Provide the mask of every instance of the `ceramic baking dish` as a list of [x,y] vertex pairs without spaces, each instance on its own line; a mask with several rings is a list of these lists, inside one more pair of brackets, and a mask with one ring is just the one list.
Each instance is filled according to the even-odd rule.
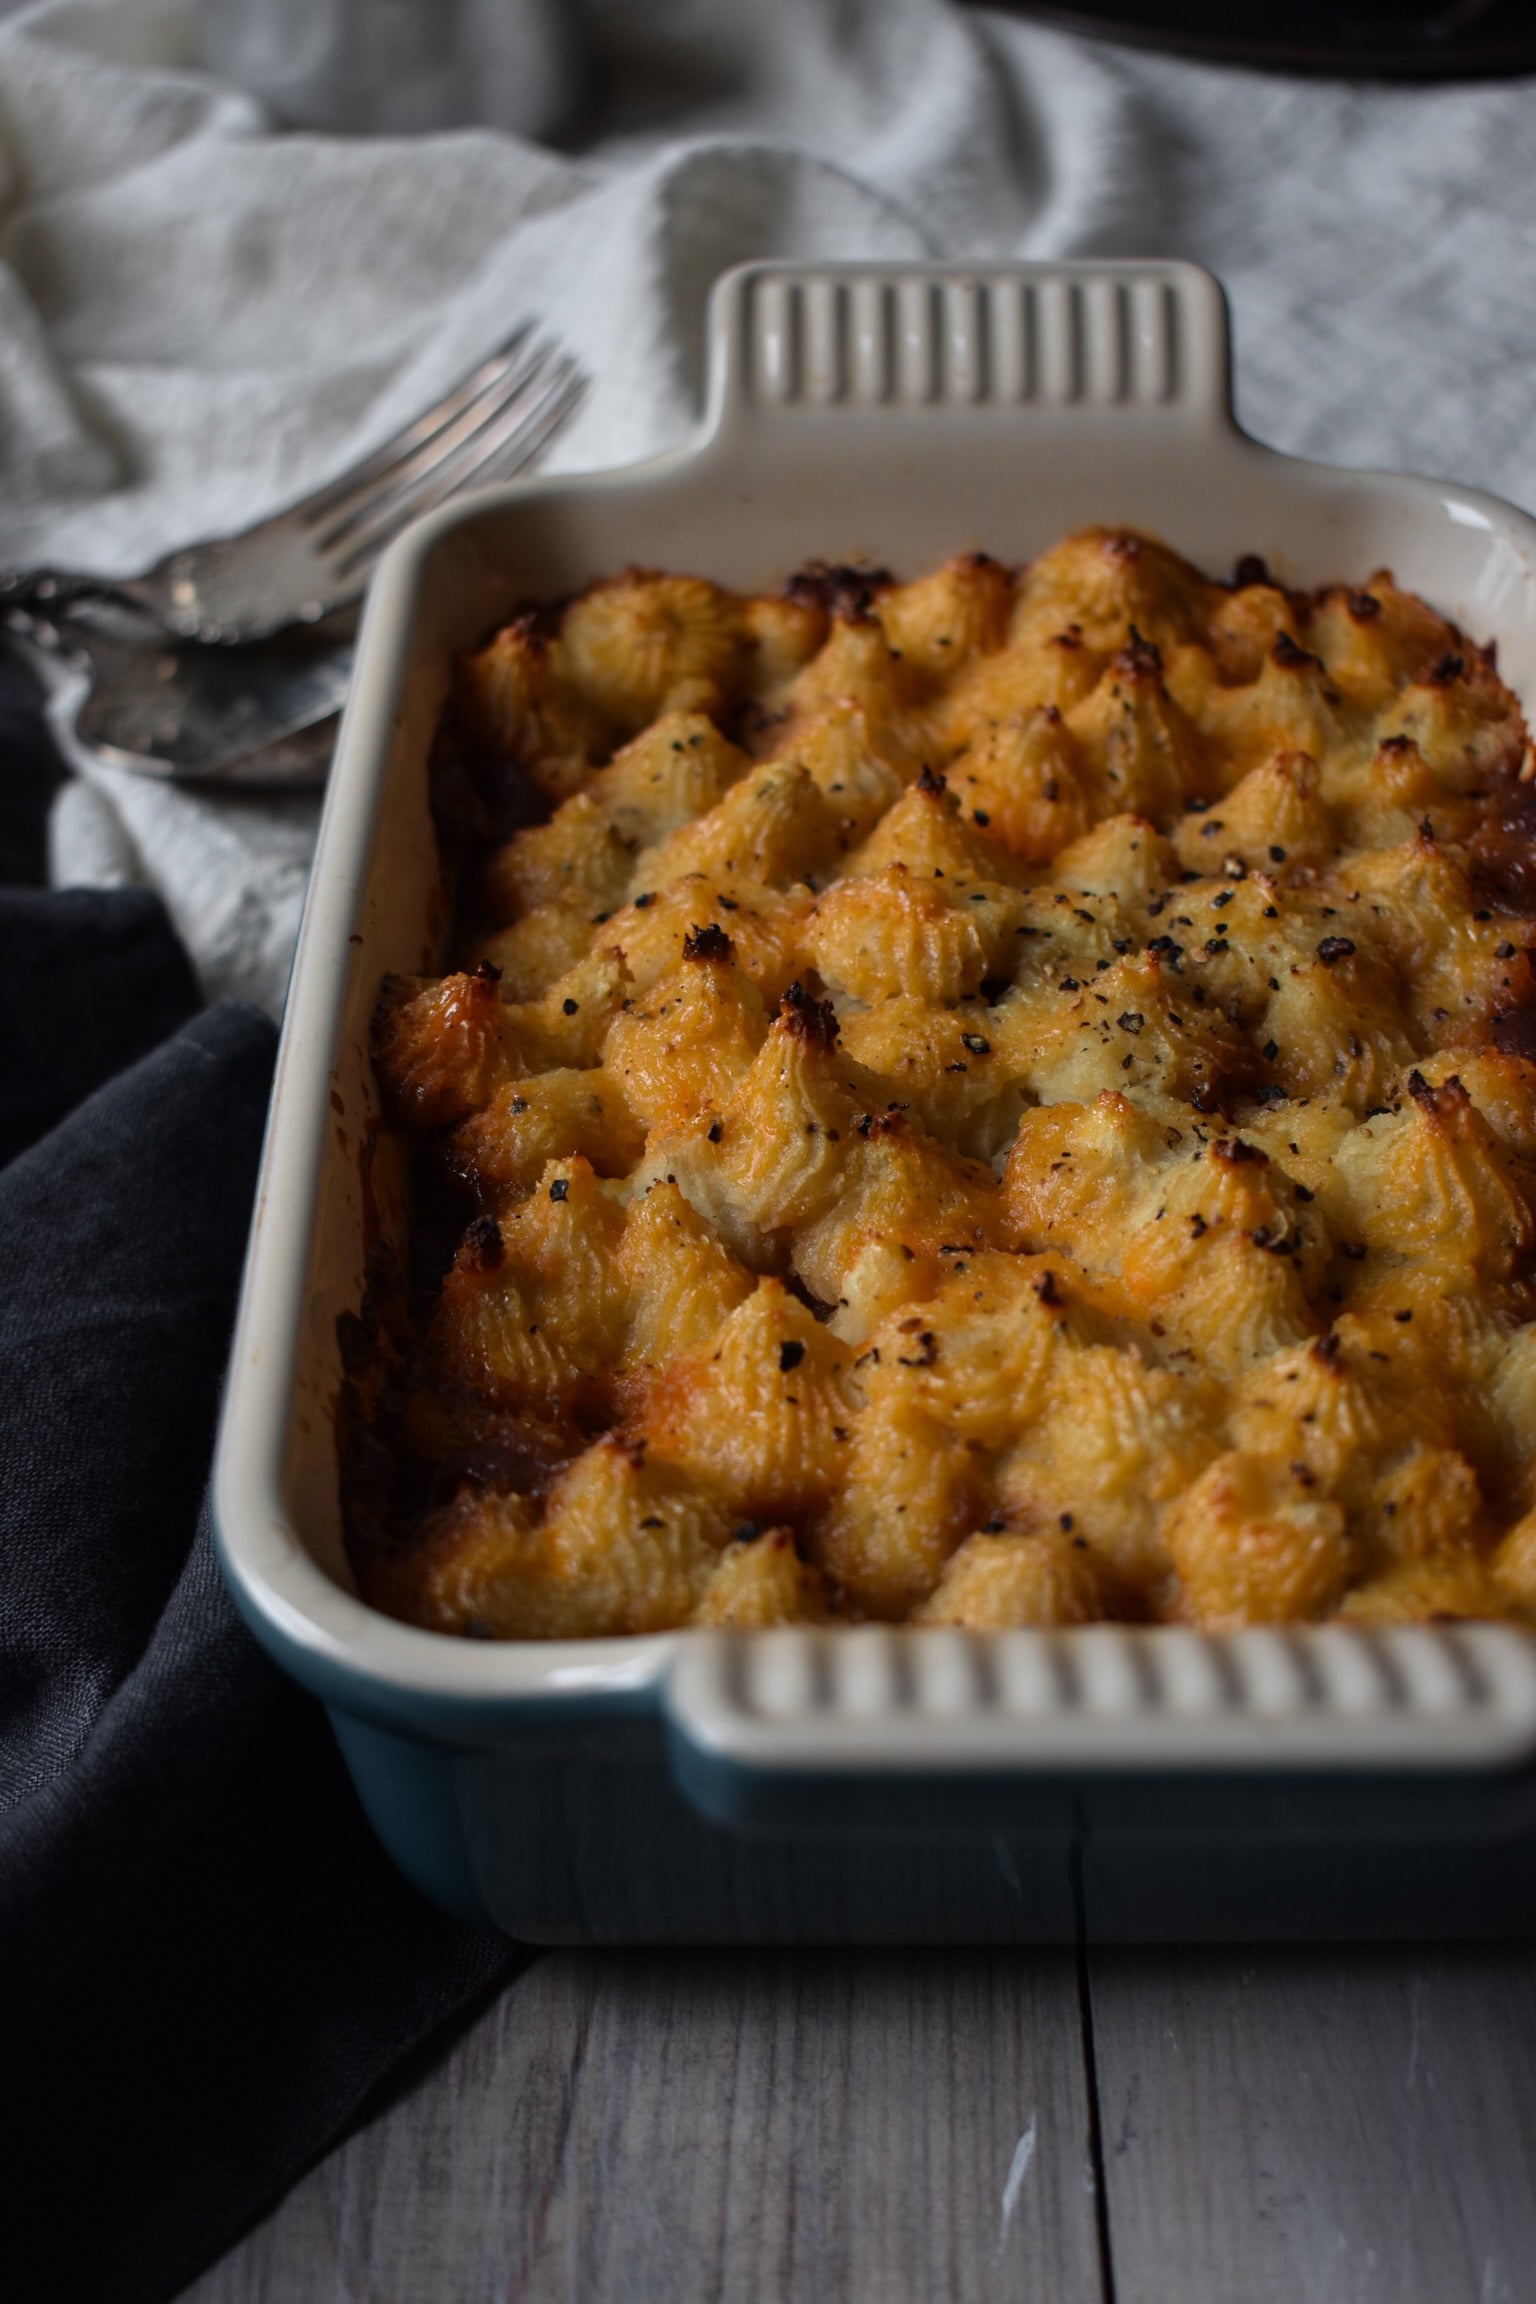
[[1285,458],[1243,437],[1230,415],[1226,310],[1216,282],[1186,265],[747,268],[720,282],[710,307],[708,415],[686,450],[636,469],[507,487],[445,508],[401,539],[375,576],[335,763],[293,978],[216,1467],[218,1544],[234,1595],[261,1642],[326,1704],[374,1827],[408,1874],[441,1902],[536,1941],[974,1941],[1475,1932],[1536,1925],[1536,1644],[1509,1628],[1256,1630],[1229,1636],[1098,1626],[1071,1633],[850,1630],[678,1635],[548,1645],[462,1643],[383,1619],[356,1599],[342,1549],[335,1456],[339,1315],[358,1306],[371,1227],[398,1238],[405,1192],[390,1140],[376,1137],[367,1025],[382,974],[437,966],[447,922],[426,792],[426,760],[454,656],[523,602],[637,561],[765,588],[811,557],[872,560],[912,574],[965,547],[1017,561],[1092,520],[1143,526],[1213,570],[1257,551],[1291,584],[1364,577],[1380,564],[1499,650],[1503,676],[1536,707],[1536,524],[1500,503],[1444,483],[1333,471]]

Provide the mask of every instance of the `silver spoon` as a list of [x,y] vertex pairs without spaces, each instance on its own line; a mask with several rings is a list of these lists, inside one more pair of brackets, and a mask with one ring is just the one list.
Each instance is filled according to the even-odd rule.
[[165,779],[270,788],[318,787],[325,777],[351,670],[355,606],[274,640],[231,649],[172,642],[127,610],[104,603],[78,604],[64,622],[14,608],[5,614],[6,630],[43,685],[46,717],[65,759],[83,754],[113,766]]

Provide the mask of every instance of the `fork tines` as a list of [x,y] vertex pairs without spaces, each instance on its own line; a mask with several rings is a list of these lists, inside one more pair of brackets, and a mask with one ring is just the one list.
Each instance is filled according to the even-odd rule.
[[524,323],[455,389],[359,465],[295,506],[290,516],[307,531],[311,548],[331,563],[338,578],[360,577],[393,537],[413,519],[466,487],[509,476],[535,459],[548,439],[569,417],[585,391],[586,379],[578,363],[557,345],[536,335],[532,323]]

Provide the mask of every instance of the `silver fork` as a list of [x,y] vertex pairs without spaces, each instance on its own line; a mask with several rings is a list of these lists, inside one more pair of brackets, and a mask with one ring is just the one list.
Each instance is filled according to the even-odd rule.
[[296,624],[313,623],[361,593],[372,566],[392,538],[409,522],[464,488],[508,476],[532,463],[578,406],[587,380],[571,355],[525,323],[459,385],[365,460],[291,508],[236,535],[176,550],[142,575],[120,580],[51,569],[0,574],[0,607],[55,619],[77,602],[104,601],[130,606],[175,637],[209,644],[263,640]]

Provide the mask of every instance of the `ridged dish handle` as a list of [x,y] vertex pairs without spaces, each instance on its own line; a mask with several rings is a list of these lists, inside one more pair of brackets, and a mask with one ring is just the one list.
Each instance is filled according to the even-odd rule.
[[1336,1770],[1342,1744],[1354,1769],[1385,1773],[1529,1767],[1536,1756],[1536,1642],[1507,1626],[1254,1628],[1217,1637],[1179,1628],[1087,1627],[1070,1632],[788,1628],[751,1634],[695,1633],[679,1642],[665,1694],[674,1767],[685,1791],[709,1812],[727,1812],[766,1783],[865,1783],[894,1778],[1041,1777],[1103,1773]]
[[1222,429],[1230,424],[1229,339],[1225,301],[1219,284],[1199,267],[1173,262],[982,265],[756,264],[738,268],[717,285],[711,307],[711,419],[715,431],[858,414],[931,422],[1008,417],[1161,413],[1173,424]]

